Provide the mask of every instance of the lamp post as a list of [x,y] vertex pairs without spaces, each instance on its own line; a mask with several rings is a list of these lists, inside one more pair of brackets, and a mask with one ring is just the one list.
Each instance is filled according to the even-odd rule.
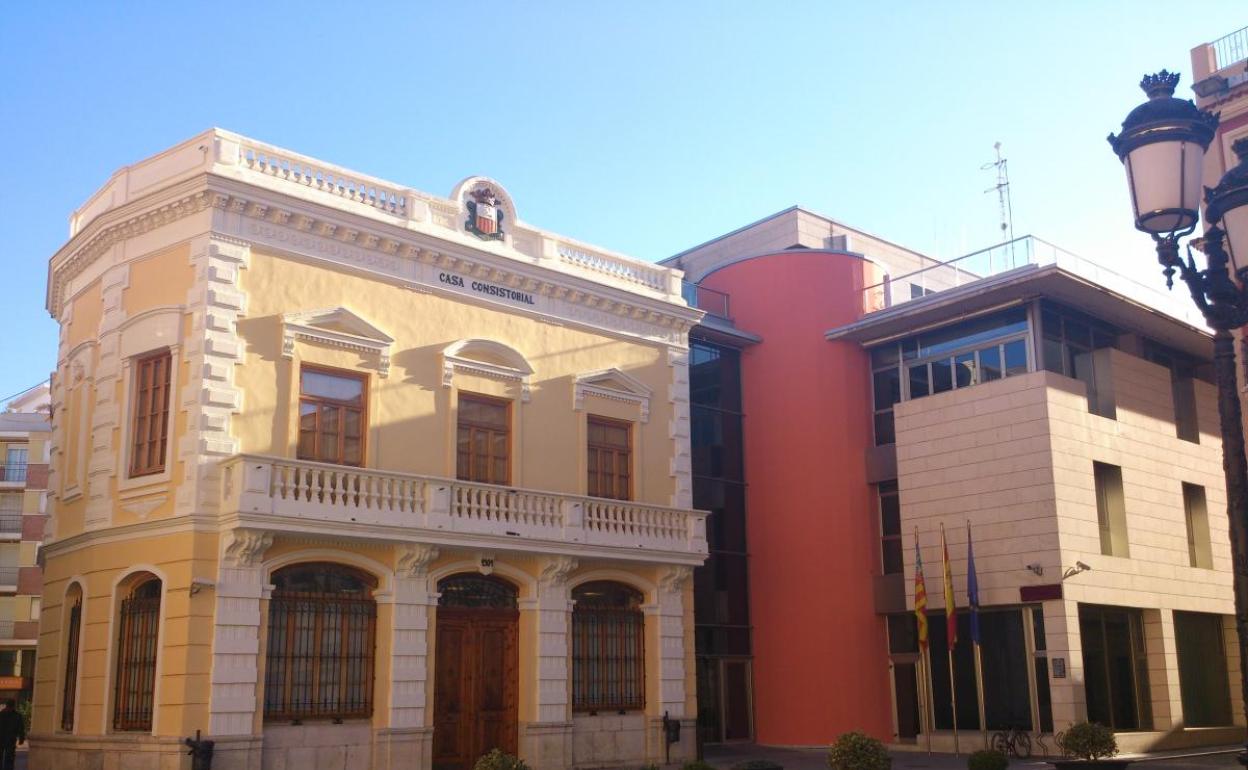
[[[1137,229],[1151,234],[1169,287],[1176,270],[1214,333],[1214,355],[1233,566],[1233,578],[1242,696],[1248,709],[1248,475],[1232,330],[1248,325],[1248,264],[1238,264],[1248,259],[1248,137],[1232,146],[1240,161],[1214,188],[1205,188],[1207,229],[1197,245],[1205,255],[1205,269],[1198,268],[1189,242],[1186,262],[1179,255],[1179,239],[1194,232],[1198,221],[1203,157],[1218,128],[1218,115],[1199,110],[1191,101],[1172,97],[1180,75],[1164,71],[1144,77],[1140,85],[1150,99],[1133,110],[1123,122],[1121,135],[1110,134],[1108,140],[1126,168]],[[1248,767],[1248,745],[1238,760]]]

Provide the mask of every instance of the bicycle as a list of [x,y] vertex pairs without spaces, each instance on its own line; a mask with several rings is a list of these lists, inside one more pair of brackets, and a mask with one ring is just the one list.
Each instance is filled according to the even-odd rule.
[[1029,732],[1015,727],[994,733],[990,744],[993,749],[1017,758],[1029,758],[1032,753],[1032,744]]

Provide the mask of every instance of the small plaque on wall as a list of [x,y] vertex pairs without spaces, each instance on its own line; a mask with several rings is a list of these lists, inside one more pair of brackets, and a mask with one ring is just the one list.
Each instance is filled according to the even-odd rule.
[[1058,679],[1062,679],[1066,678],[1066,662],[1064,658],[1060,657],[1050,658],[1052,674],[1053,678]]

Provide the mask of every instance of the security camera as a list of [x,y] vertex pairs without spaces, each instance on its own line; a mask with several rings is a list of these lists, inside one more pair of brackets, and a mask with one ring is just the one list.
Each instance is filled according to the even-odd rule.
[[206,588],[215,588],[215,581],[207,578],[192,577],[189,592],[190,596],[194,596],[202,590]]
[[1093,568],[1081,561],[1077,561],[1076,566],[1079,571],[1089,571]]

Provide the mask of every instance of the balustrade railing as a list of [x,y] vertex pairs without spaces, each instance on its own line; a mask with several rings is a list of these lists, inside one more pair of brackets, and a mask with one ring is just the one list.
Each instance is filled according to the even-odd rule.
[[587,271],[599,273],[620,280],[636,284],[663,293],[669,292],[668,277],[670,273],[665,269],[646,263],[594,252],[567,244],[561,243],[556,246],[556,252],[561,263]]
[[551,492],[513,488],[451,479],[253,455],[238,455],[223,462],[222,511],[227,514],[277,516],[294,520],[332,522],[423,529],[433,532],[476,534],[513,537],[521,544],[530,541],[551,541],[702,554],[706,552],[705,512]]
[[407,217],[411,191],[341,169],[317,162],[309,158],[245,140],[240,146],[239,164],[251,171],[346,200],[363,204],[399,216]]

